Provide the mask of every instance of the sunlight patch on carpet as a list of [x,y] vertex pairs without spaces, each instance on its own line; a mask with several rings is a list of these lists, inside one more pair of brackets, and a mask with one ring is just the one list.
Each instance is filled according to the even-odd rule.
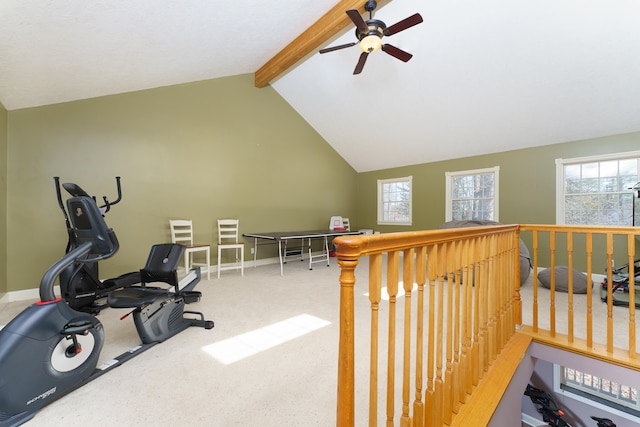
[[223,364],[231,364],[288,341],[292,340],[329,325],[331,322],[307,314],[304,314],[279,322],[209,345],[202,347],[204,351]]

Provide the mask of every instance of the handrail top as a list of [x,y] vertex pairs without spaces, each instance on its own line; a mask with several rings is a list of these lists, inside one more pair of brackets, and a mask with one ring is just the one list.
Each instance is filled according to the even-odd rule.
[[443,229],[435,229],[418,231],[346,236],[336,237],[333,242],[336,247],[336,254],[338,259],[355,259],[359,257],[386,252],[411,249],[416,247],[482,237],[519,230],[519,224],[501,224],[496,225]]
[[640,227],[636,226],[626,226],[584,225],[569,225],[547,224],[519,224],[520,231],[533,231],[556,232],[572,232],[580,234],[585,234],[589,233],[598,234],[629,234],[640,235]]

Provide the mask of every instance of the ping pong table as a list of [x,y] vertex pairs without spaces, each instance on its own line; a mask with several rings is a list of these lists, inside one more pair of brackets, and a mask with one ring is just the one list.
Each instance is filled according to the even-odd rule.
[[[256,266],[258,247],[258,240],[265,240],[278,244],[278,250],[280,266],[280,272],[282,277],[284,270],[284,265],[288,257],[292,257],[299,256],[302,262],[304,259],[304,245],[306,240],[308,244],[309,269],[312,270],[312,264],[326,261],[327,266],[329,266],[329,257],[328,238],[346,235],[353,235],[362,234],[358,231],[320,230],[313,230],[309,231],[277,232],[253,233],[243,233],[243,237],[254,238],[254,267]],[[312,255],[312,239],[323,239],[323,249],[321,254],[317,255]],[[300,240],[300,247],[290,248],[288,242],[297,240]]]

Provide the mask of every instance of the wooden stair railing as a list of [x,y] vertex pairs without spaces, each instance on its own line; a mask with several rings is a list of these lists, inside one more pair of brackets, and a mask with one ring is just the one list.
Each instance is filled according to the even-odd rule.
[[[354,312],[356,280],[355,269],[362,257],[368,257],[368,290],[370,310],[370,362],[368,420],[369,426],[378,426],[380,368],[386,360],[386,393],[384,423],[388,426],[396,425],[397,419],[400,426],[435,426],[450,425],[472,391],[476,387],[514,333],[518,315],[519,238],[517,225],[501,225],[499,226],[362,236],[343,236],[334,241],[340,268],[340,339],[339,346],[337,426],[355,426],[355,316]],[[389,300],[384,302],[387,334],[381,333],[380,316],[384,286]],[[398,298],[402,293],[403,306],[398,308]]]
[[[631,278],[640,229],[629,227],[586,227],[531,225],[499,225],[487,227],[340,237],[334,240],[340,269],[340,327],[338,375],[337,426],[354,426],[357,419],[368,417],[368,425],[415,427],[462,425],[479,411],[487,418],[499,402],[500,390],[492,389],[490,397],[484,394],[488,383],[508,385],[508,370],[502,370],[518,361],[530,339],[609,362],[640,370],[640,364],[636,354],[635,307],[628,308],[628,349],[614,348],[613,341],[615,319],[608,287],[607,330],[605,339],[595,337],[593,331],[593,300],[600,301],[599,292],[588,289],[586,313],[578,313],[574,304],[573,282],[569,280],[566,307],[557,308],[555,278],[552,272],[549,296],[548,313],[540,313],[538,284],[533,273],[533,299],[525,308],[532,318],[531,325],[523,325],[519,277],[519,234],[531,240],[534,271],[564,263],[570,268],[583,269],[590,280],[594,271],[594,259],[605,259],[609,266],[615,258],[629,261]],[[364,339],[367,329],[355,316],[356,286],[362,294],[367,286],[369,302],[369,366],[368,411],[355,407],[355,396],[364,394],[360,385],[356,389],[355,366],[367,362],[367,358],[355,353],[355,336]],[[614,240],[626,239],[626,254],[614,253]],[[575,336],[575,322],[585,322],[586,337]],[[566,333],[559,333],[556,327],[559,321],[566,322]],[[359,263],[368,264],[368,270],[354,274]],[[601,252],[594,241],[594,235],[605,243]],[[540,315],[548,317],[548,329],[541,326]],[[491,369],[497,360],[501,369]],[[613,282],[609,268],[608,283]]]
[[[539,281],[533,281],[532,321],[530,325],[524,325],[523,332],[531,334],[536,341],[562,348],[597,359],[635,369],[640,369],[640,361],[637,357],[636,328],[636,313],[635,304],[631,303],[627,308],[617,307],[618,313],[624,310],[628,313],[626,344],[625,348],[614,348],[614,336],[622,334],[620,322],[615,321],[614,314],[612,268],[616,259],[620,265],[625,262],[629,265],[628,273],[631,278],[635,276],[634,263],[640,243],[640,227],[607,227],[521,224],[519,228],[523,237],[531,236],[533,272],[545,267],[551,268],[548,313],[541,313],[539,305]],[[571,273],[568,277],[567,301],[565,306],[557,307],[556,302],[556,280],[554,267],[561,264],[567,266],[570,272],[574,267],[586,274],[588,283],[594,282],[593,288],[588,286],[586,290],[586,311],[577,313],[574,303],[575,296],[573,278]],[[605,336],[598,339],[594,336],[594,309],[600,309],[603,303],[599,295],[600,281],[595,279],[597,270],[606,276],[606,327]],[[575,322],[583,322],[585,332],[583,336],[577,336],[575,330]],[[635,286],[629,286],[628,297],[631,302],[635,301]],[[557,331],[559,323],[566,324],[566,332],[561,334]],[[548,327],[544,328],[540,326],[543,316],[548,316]],[[605,260],[605,265],[595,267],[596,262]],[[540,261],[544,256],[548,258],[544,261]]]

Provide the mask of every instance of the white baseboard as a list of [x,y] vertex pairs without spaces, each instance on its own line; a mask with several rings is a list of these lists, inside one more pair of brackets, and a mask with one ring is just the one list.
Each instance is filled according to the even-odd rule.
[[[33,289],[22,290],[7,292],[0,300],[0,306],[13,302],[20,301],[28,300],[39,299],[39,288],[31,288]],[[60,291],[59,286],[55,286],[54,291],[55,295],[60,295]]]

